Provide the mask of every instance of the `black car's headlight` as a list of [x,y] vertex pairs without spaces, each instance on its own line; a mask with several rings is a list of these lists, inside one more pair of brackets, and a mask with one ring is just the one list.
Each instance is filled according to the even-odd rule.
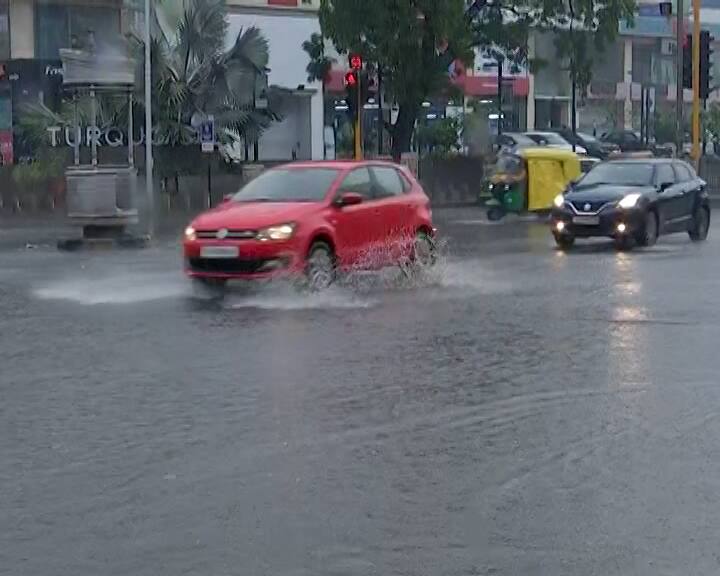
[[633,193],[627,195],[621,199],[618,203],[618,207],[625,209],[630,209],[636,207],[642,195],[638,193]]
[[559,194],[554,198],[553,203],[556,208],[561,208],[563,207],[565,202],[565,198],[563,194]]

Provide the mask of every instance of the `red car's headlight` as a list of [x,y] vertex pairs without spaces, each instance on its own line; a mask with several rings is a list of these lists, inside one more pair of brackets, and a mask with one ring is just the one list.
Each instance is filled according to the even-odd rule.
[[294,234],[296,227],[296,223],[286,223],[280,225],[268,227],[259,231],[256,236],[259,241],[278,241],[289,240]]
[[185,240],[192,241],[196,240],[196,230],[191,226],[189,226],[185,229],[184,234]]

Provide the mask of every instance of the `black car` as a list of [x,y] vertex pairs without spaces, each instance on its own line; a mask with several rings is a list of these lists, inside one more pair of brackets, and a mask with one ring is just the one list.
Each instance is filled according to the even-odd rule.
[[601,137],[601,141],[618,146],[622,152],[634,152],[645,151],[648,149],[643,143],[638,133],[631,130],[617,130],[605,134]]
[[602,159],[606,159],[613,153],[619,152],[620,148],[617,144],[609,142],[604,142],[588,134],[581,132],[573,133],[572,129],[566,128],[553,130],[570,143],[585,149],[588,156]]
[[628,248],[634,245],[652,246],[659,235],[686,231],[693,241],[704,241],[708,234],[711,213],[706,184],[686,162],[668,159],[644,159],[640,160],[620,160],[600,163],[555,199],[551,217],[552,232],[559,247],[569,249],[577,238],[600,237],[612,237],[619,248]]

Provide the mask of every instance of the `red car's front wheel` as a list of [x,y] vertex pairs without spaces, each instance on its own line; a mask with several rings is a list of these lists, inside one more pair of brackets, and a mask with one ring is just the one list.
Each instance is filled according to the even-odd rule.
[[315,242],[311,247],[308,254],[305,275],[308,288],[312,291],[320,291],[326,289],[335,281],[336,275],[336,267],[334,254],[329,246],[324,242]]

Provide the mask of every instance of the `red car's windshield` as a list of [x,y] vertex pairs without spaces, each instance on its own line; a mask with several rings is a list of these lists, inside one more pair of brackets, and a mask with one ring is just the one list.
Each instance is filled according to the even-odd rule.
[[325,197],[330,187],[338,175],[340,170],[333,168],[299,168],[295,169],[277,169],[268,171],[246,184],[232,199],[236,202],[321,202]]

